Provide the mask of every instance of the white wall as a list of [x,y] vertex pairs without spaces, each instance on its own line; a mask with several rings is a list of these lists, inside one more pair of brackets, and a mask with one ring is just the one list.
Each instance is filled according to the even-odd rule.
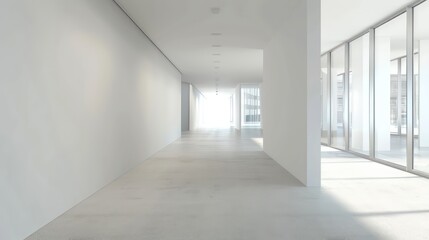
[[1,41],[0,54],[0,240],[22,239],[147,158],[180,136],[180,101],[181,75],[133,24],[112,1],[98,0],[22,0],[18,1],[1,1],[0,16]]
[[264,124],[264,151],[278,162],[306,186],[320,186],[320,180],[320,0],[305,0],[296,2],[294,13],[285,18],[283,27],[264,49],[264,76],[262,92],[262,104]]
[[190,129],[190,84],[185,82],[182,82],[181,87],[181,128],[182,132],[185,131],[189,131]]
[[191,84],[190,87],[190,105],[189,109],[190,113],[189,123],[191,131],[199,128],[202,127],[204,120],[204,109],[205,98],[204,96],[195,86]]

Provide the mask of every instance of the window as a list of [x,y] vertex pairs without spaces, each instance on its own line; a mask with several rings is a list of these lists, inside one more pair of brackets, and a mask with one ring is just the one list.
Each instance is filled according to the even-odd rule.
[[429,20],[429,2],[425,2],[415,7],[414,12],[414,86],[415,92],[414,117],[414,169],[428,173],[429,173],[429,91],[429,28],[427,24]]
[[329,130],[330,132],[329,123],[330,125],[329,118],[329,113],[330,115],[329,108],[330,108],[329,103],[330,105],[329,96],[329,84],[328,65],[329,67],[328,61],[328,57],[326,54],[321,57],[321,112],[322,110],[321,117],[321,142],[327,144],[329,144]]
[[400,165],[405,166],[406,162],[406,92],[406,15],[405,13],[384,24],[375,30],[375,129],[375,157],[384,160]]
[[370,122],[369,117],[369,92],[370,88],[369,75],[370,77],[369,68],[370,67],[369,60],[369,34],[366,34],[350,43],[350,51],[349,56],[350,60],[349,85],[350,116],[349,127],[349,140],[350,150],[367,155],[369,155],[369,142],[370,138],[369,125]]
[[260,106],[260,90],[258,85],[242,85],[241,89],[242,105],[242,126],[260,126],[261,117]]
[[344,91],[345,83],[345,47],[341,46],[333,51],[331,57],[331,77],[330,81],[331,87],[331,145],[341,149],[345,149],[345,138],[344,115],[344,108],[345,104],[344,100],[345,90]]

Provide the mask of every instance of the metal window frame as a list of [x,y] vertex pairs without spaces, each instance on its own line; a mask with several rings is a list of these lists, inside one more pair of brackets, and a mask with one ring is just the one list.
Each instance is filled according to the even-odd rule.
[[331,89],[331,62],[332,64],[331,59],[332,52],[330,52],[326,54],[327,56],[327,82],[328,94],[327,98],[328,100],[327,104],[328,104],[327,110],[328,128],[328,145],[331,146],[332,144],[332,136],[331,131],[332,133],[331,114],[331,106],[332,102],[331,95],[332,90]]
[[415,87],[413,82],[414,78],[414,7],[408,7],[406,13],[407,11],[407,47],[406,72],[406,89],[407,94],[406,99],[406,105],[407,117],[406,121],[407,133],[407,170],[410,171],[414,169],[414,116],[415,114],[414,105]]
[[370,40],[369,47],[369,65],[370,63],[369,70],[369,83],[370,87],[369,92],[369,98],[370,96],[369,102],[370,106],[369,107],[369,122],[370,120],[369,127],[369,135],[370,139],[369,140],[370,146],[369,159],[374,160],[375,160],[375,28],[371,28],[370,30],[369,28],[369,42]]
[[345,50],[345,67],[344,88],[343,105],[344,103],[343,110],[343,115],[344,141],[345,145],[344,147],[346,151],[350,151],[349,140],[349,133],[350,105],[349,97],[350,93],[349,84],[350,78],[350,42],[348,42],[344,44]]
[[[415,106],[416,102],[414,98],[416,93],[416,87],[414,83],[414,8],[428,0],[417,0],[400,9],[394,13],[349,39],[322,53],[321,57],[326,55],[328,64],[328,105],[327,112],[329,125],[328,138],[328,144],[322,144],[339,150],[348,152],[357,156],[364,158],[392,167],[424,177],[429,178],[429,173],[414,169],[414,120],[416,112]],[[406,110],[407,114],[406,121],[406,166],[402,166],[382,159],[375,158],[375,47],[375,29],[403,14],[406,16],[406,73]],[[369,92],[369,155],[364,154],[350,150],[350,120],[351,118],[350,105],[350,44],[349,43],[369,33],[369,75],[369,83],[370,87]],[[344,97],[344,113],[345,149],[338,148],[332,146],[332,87],[331,82],[332,52],[345,45],[345,62]],[[401,84],[400,78],[397,83]],[[401,103],[401,97],[398,102]]]

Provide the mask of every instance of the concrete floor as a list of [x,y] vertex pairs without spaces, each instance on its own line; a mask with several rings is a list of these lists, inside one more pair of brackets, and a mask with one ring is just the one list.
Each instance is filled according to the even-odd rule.
[[170,145],[137,168],[117,180],[50,223],[28,238],[48,240],[76,239],[83,240],[119,239],[148,240],[244,240],[327,239],[334,240],[357,239],[429,239],[429,180],[322,146],[322,166],[323,188],[307,188],[302,185],[262,151],[259,130],[247,129],[240,135],[230,130],[207,130],[184,135],[181,139]]

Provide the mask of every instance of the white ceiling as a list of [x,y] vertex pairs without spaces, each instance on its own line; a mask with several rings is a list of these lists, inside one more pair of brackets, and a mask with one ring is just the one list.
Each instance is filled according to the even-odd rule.
[[365,30],[387,17],[391,15],[402,8],[404,8],[413,1],[411,0],[321,0],[321,50],[324,52],[332,48]]
[[[295,3],[302,0],[174,0],[115,0],[184,74],[183,80],[192,82],[203,92],[215,90],[215,77],[219,74],[219,90],[230,91],[240,82],[250,83],[262,81],[263,57],[263,48],[280,25],[288,11],[293,10]],[[219,8],[219,14],[212,14],[212,8]],[[213,36],[212,33],[223,33],[219,36]],[[213,47],[213,45],[221,45],[221,47]],[[219,56],[212,55],[218,53],[222,54]],[[219,66],[218,71],[214,66]]]
[[[217,75],[219,79],[218,83],[220,91],[229,92],[240,82],[249,83],[262,81],[263,59],[263,48],[285,19],[288,11],[293,11],[295,2],[303,0],[115,0],[183,73],[183,80],[194,83],[200,90],[207,93],[215,90]],[[410,0],[321,0],[322,5],[321,34],[321,47],[323,52],[339,44],[393,13],[411,2]],[[219,13],[215,14],[216,10],[212,8],[219,8]],[[211,33],[222,33],[216,37]],[[222,45],[216,48],[212,45]]]

